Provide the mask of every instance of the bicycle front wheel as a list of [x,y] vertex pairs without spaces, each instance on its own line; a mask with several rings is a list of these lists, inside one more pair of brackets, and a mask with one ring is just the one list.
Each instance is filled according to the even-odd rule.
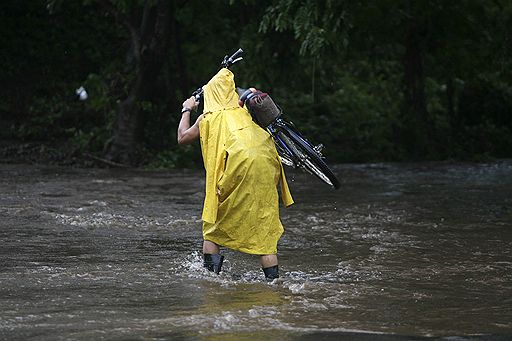
[[313,148],[310,143],[301,136],[285,123],[279,125],[278,136],[288,149],[294,156],[294,160],[297,165],[310,173],[314,175],[322,181],[336,189],[340,188],[340,182],[321,156]]

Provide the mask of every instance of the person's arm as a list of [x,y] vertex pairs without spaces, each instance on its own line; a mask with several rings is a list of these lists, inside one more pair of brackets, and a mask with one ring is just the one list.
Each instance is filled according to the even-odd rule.
[[183,102],[183,106],[182,115],[178,128],[177,135],[177,140],[179,144],[188,144],[193,142],[199,138],[199,124],[204,115],[200,115],[192,126],[190,124],[190,118],[191,112],[199,105],[195,102],[195,98],[192,96]]

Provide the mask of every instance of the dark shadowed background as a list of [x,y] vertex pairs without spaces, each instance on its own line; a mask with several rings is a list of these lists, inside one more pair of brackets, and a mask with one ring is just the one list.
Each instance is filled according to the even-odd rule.
[[[178,1],[4,0],[0,6],[0,85],[0,134],[3,158],[15,158],[26,154],[62,163],[107,161],[154,167],[176,167],[200,165],[198,145],[178,149],[175,133],[182,101],[212,76],[224,55],[242,47],[245,51],[245,61],[234,68],[237,84],[243,87],[255,86],[270,92],[289,118],[314,142],[327,145],[325,154],[332,163],[349,162],[458,159],[485,160],[511,157],[512,151],[511,3],[503,0],[490,1],[468,0],[454,2],[393,0],[375,1],[280,0],[270,1]],[[79,101],[74,91],[83,85],[88,93],[87,101]]]

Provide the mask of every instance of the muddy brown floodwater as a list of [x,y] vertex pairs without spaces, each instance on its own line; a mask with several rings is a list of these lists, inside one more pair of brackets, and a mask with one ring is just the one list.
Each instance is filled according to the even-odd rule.
[[486,164],[456,163],[374,164],[339,165],[334,168],[343,185],[337,192],[306,174],[287,170],[296,205],[281,212],[285,233],[279,244],[281,278],[271,283],[265,282],[256,257],[226,250],[225,270],[218,277],[201,268],[201,215],[204,181],[202,171],[165,171],[78,169],[0,163],[0,339],[5,340],[317,340],[412,340],[435,339],[458,340],[512,340],[512,161],[505,160]]

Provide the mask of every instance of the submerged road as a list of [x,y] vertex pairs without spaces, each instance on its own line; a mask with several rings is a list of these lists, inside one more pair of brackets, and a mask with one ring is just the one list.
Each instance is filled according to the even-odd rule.
[[194,340],[199,339],[246,340],[374,340],[421,340],[425,339],[504,340],[512,338],[512,160],[483,164],[459,163],[374,164],[340,165],[334,168],[343,185],[336,192],[307,174],[286,170],[296,203],[292,208],[281,210],[285,233],[279,244],[281,278],[271,283],[265,282],[256,257],[225,250],[226,261],[223,273],[217,277],[201,268],[201,213],[204,183],[202,171],[165,171],[78,169],[34,165],[0,164],[0,340]]

